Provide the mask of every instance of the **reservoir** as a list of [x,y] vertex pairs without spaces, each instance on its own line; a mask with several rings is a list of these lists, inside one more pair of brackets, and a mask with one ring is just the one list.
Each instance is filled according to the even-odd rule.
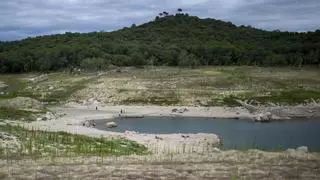
[[111,120],[97,120],[95,121],[97,129],[117,132],[134,131],[141,133],[155,133],[159,134],[178,133],[213,133],[219,135],[223,142],[223,146],[222,149],[259,149],[272,151],[283,150],[290,148],[296,148],[300,146],[308,146],[310,151],[320,151],[320,119],[314,119],[308,120],[302,119],[282,121],[267,123],[256,123],[249,120],[225,119],[220,119],[197,117],[146,117],[142,118],[120,118],[115,120],[118,126],[111,129],[107,128],[105,124]]

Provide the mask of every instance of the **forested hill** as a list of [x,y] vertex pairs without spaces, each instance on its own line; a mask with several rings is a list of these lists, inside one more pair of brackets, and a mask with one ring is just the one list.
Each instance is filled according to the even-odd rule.
[[120,30],[112,32],[72,33],[66,33],[62,35],[54,35],[31,38],[19,41],[5,42],[0,43],[0,73],[42,71],[52,71],[67,68],[79,67],[91,70],[98,70],[107,68],[111,65],[122,66],[159,65],[182,66],[215,65],[236,65],[287,66],[320,65],[320,29],[314,32],[302,33],[292,32],[266,31],[244,26],[236,26],[231,23],[213,19],[203,19],[185,14],[178,14],[170,16],[158,17],[153,21],[139,26],[133,25],[129,28],[124,28]]

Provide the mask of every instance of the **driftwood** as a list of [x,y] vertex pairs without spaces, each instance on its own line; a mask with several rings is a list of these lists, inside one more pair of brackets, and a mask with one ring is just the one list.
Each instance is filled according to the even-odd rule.
[[315,104],[315,106],[319,104],[312,98],[311,99],[311,100],[314,106]]

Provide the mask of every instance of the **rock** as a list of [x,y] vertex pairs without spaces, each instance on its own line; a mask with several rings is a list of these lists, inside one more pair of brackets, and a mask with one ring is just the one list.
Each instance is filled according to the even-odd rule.
[[268,102],[267,104],[272,107],[278,106],[277,105],[271,102]]
[[53,90],[55,88],[53,86],[49,86],[49,90]]
[[42,120],[43,121],[56,119],[56,116],[51,112],[45,112],[47,113],[43,115],[38,118],[37,117],[37,121],[41,121]]
[[253,117],[254,121],[259,122],[261,122],[261,117],[262,115],[261,114]]
[[212,149],[213,152],[220,153],[221,151],[219,148],[215,147]]
[[268,112],[264,114],[262,113],[261,113],[253,117],[254,121],[259,122],[269,122],[273,120],[272,115],[270,112]]
[[189,138],[191,136],[187,135],[181,135],[182,138]]
[[172,113],[182,113],[187,112],[190,110],[186,108],[179,109],[175,108],[173,110],[172,108]]
[[295,153],[297,151],[294,149],[290,148],[286,150],[286,152],[291,153]]
[[117,127],[117,124],[116,123],[112,121],[113,122],[107,122],[106,125],[108,128],[113,128]]
[[182,110],[185,112],[189,112],[189,109],[185,108]]
[[172,113],[173,111],[174,113],[178,111],[178,110],[179,109],[176,108],[172,109]]
[[309,151],[308,152],[308,147],[306,146],[300,146],[302,147],[298,147],[296,150],[296,151],[304,153],[308,153]]
[[35,83],[48,80],[48,76],[46,74],[42,74],[44,75],[37,76],[29,79],[29,81]]
[[163,140],[164,139],[158,136],[155,136],[155,139],[159,140]]
[[92,103],[95,105],[99,105],[100,103],[100,101],[96,100]]
[[85,123],[84,121],[82,125],[86,127],[90,127],[91,125],[90,121],[86,120]]
[[49,120],[55,119],[55,115],[51,112],[46,112],[45,117]]

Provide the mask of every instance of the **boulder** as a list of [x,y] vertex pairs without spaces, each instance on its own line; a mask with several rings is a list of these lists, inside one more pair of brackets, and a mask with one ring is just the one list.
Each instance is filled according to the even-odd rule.
[[295,153],[297,151],[294,149],[290,148],[285,151],[288,153]]
[[91,127],[91,125],[90,121],[86,120],[87,121],[83,122],[83,126],[87,127]]
[[308,153],[309,151],[308,152],[308,147],[306,146],[300,146],[302,147],[298,147],[296,150],[296,151],[304,153]]
[[173,111],[171,112],[175,113],[179,110],[176,108],[175,108],[171,110]]
[[51,112],[45,112],[47,113],[37,118],[37,121],[41,121],[42,120],[43,121],[56,119],[56,116]]
[[254,118],[254,121],[259,122],[269,122],[273,120],[272,116],[273,115],[269,112],[265,113],[261,113],[255,116],[254,116],[253,120]]
[[220,153],[221,151],[219,148],[215,147],[211,150],[216,153]]
[[117,127],[117,124],[116,123],[112,121],[113,122],[107,122],[106,125],[108,128],[113,128]]

